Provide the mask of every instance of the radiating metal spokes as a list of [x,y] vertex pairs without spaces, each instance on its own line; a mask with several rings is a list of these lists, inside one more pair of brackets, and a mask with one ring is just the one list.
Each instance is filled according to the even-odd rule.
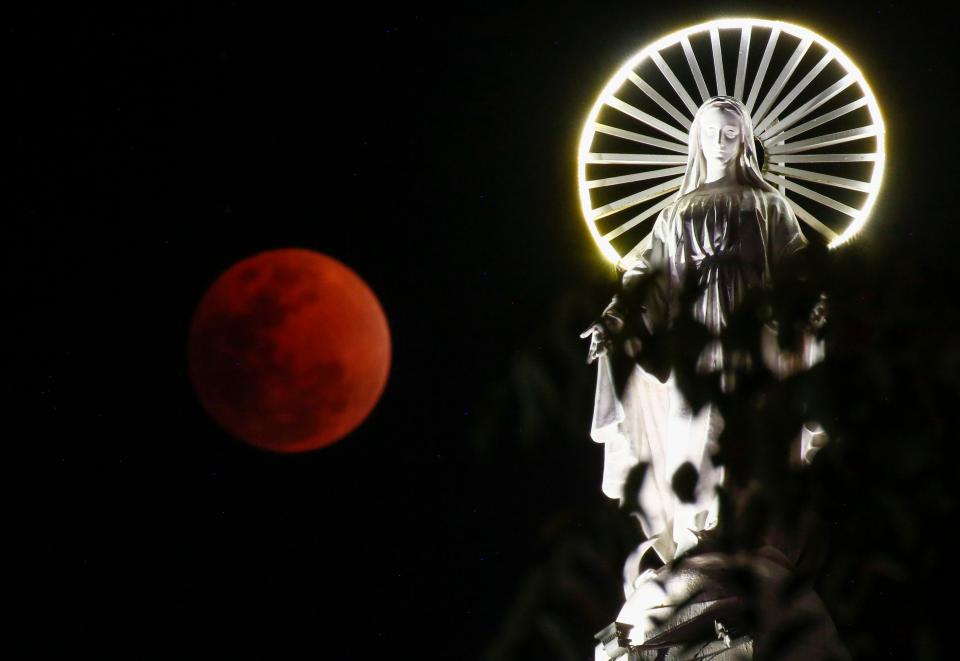
[[714,95],[732,95],[743,101],[750,114],[761,151],[763,176],[785,196],[811,238],[819,237],[832,247],[846,242],[862,228],[877,197],[884,164],[884,128],[877,102],[859,70],[838,48],[810,30],[786,23],[752,19],[723,19],[681,30],[651,44],[631,58],[609,82],[592,108],[581,136],[578,167],[581,207],[592,234],[608,259],[629,263],[643,248],[657,213],[674,200],[686,169],[689,131],[698,106]]

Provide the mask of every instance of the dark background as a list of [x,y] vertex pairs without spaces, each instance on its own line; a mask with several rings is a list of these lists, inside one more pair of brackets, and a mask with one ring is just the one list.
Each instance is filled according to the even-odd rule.
[[[575,196],[575,151],[583,118],[608,76],[634,51],[670,30],[719,16],[754,15],[808,25],[842,47],[871,81],[887,121],[888,165],[881,197],[861,244],[901,259],[925,299],[952,307],[954,296],[932,297],[926,275],[948,269],[958,237],[951,202],[956,184],[956,43],[944,20],[922,3],[685,4],[613,3],[377,7],[357,2],[325,9],[238,5],[39,13],[11,19],[5,30],[8,186],[3,247],[10,329],[9,436],[16,577],[27,587],[16,611],[40,628],[26,647],[100,658],[157,656],[275,658],[293,653],[333,659],[366,658],[388,651],[427,659],[500,658],[518,615],[565,539],[583,536],[614,509],[599,491],[603,451],[587,438],[594,370],[583,363],[585,345],[576,338],[613,292],[614,276],[588,237]],[[225,435],[201,410],[185,376],[185,340],[191,313],[205,289],[227,266],[256,252],[279,247],[308,247],[336,257],[365,277],[386,310],[395,344],[390,380],[379,406],[359,430],[333,447],[301,456],[278,456],[251,449]],[[568,633],[577,646],[617,613],[621,541],[594,564],[593,599]]]

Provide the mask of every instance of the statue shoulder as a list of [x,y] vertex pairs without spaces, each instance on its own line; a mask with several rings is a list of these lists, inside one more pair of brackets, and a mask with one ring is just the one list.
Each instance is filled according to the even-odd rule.
[[682,211],[688,203],[685,196],[676,199],[662,209],[657,215],[651,231],[654,239],[659,241],[666,242],[670,236],[676,234],[678,226],[676,222]]
[[780,260],[804,247],[808,242],[804,235],[793,207],[785,196],[774,189],[773,191],[762,191],[762,198],[765,210],[766,222],[771,238],[771,245],[775,259]]
[[797,217],[793,210],[789,200],[779,191],[775,189],[771,190],[765,190],[756,188],[754,194],[758,211],[762,213],[767,222],[777,225],[785,223],[788,225],[795,225],[797,222]]
[[783,218],[789,219],[795,216],[793,209],[785,196],[775,189],[773,190],[758,190],[757,193],[763,209],[773,217],[770,219]]

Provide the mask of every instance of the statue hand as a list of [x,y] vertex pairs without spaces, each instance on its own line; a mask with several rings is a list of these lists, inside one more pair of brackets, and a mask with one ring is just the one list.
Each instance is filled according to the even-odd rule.
[[827,300],[825,294],[821,294],[820,298],[812,309],[809,321],[809,326],[812,331],[816,332],[823,328],[827,321]]
[[624,325],[622,318],[608,307],[599,321],[595,322],[580,334],[581,339],[590,337],[591,341],[588,352],[587,363],[591,363],[608,351],[612,344],[612,336],[622,330]]
[[587,363],[590,364],[596,360],[605,353],[610,348],[611,342],[609,334],[606,328],[600,321],[594,323],[580,334],[580,338],[585,338],[590,337],[590,345],[588,350]]

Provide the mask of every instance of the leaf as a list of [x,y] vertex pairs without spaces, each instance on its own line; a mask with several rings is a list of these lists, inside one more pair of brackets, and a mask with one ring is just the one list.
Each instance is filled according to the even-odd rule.
[[639,502],[639,496],[649,465],[647,462],[640,462],[631,468],[625,480],[623,490],[621,509],[627,512],[638,512],[642,517],[643,513],[642,507]]
[[692,503],[696,501],[696,491],[699,480],[699,473],[691,462],[685,462],[674,472],[671,482],[671,486],[674,492],[682,502],[688,503]]

